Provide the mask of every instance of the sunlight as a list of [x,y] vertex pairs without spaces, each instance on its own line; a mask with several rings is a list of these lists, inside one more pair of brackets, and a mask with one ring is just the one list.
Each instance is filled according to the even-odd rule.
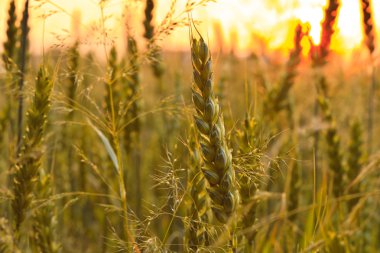
[[[198,8],[193,14],[193,18],[202,20],[202,30],[207,32],[211,44],[223,44],[223,49],[232,50],[242,53],[258,49],[257,40],[261,41],[270,49],[288,49],[292,47],[292,39],[293,29],[297,20],[309,24],[311,37],[316,44],[320,42],[321,23],[323,16],[326,0],[310,0],[306,1],[296,0],[291,1],[275,0],[256,1],[244,0],[227,0],[210,3],[207,7]],[[43,15],[48,15],[45,24],[45,34],[44,39],[47,46],[59,43],[56,34],[64,31],[69,38],[71,33],[81,33],[84,44],[90,47],[97,43],[94,38],[83,38],[89,34],[94,36],[91,30],[99,22],[101,15],[97,0],[66,1],[60,0],[46,1],[44,8],[36,8],[38,2],[30,2],[33,9],[32,15],[31,34],[33,41],[31,48],[34,52],[41,52],[42,36],[44,29]],[[332,43],[332,49],[341,52],[359,47],[362,41],[360,1],[344,1],[340,9],[337,26],[337,32],[334,36]],[[104,15],[108,19],[106,23],[113,40],[123,41],[123,24],[122,15],[125,5],[131,5],[129,1],[109,0],[106,6]],[[177,50],[188,50],[188,29],[179,29],[165,41],[164,49]],[[142,35],[143,29],[141,24],[144,9],[143,2],[136,1],[131,8],[131,22],[133,22],[134,32],[138,37]],[[157,1],[155,22],[157,26],[165,16],[169,8],[166,1]],[[72,28],[72,17],[80,16],[80,27]],[[7,9],[7,1],[0,1],[0,7],[4,13]],[[379,31],[380,14],[375,12],[375,20]],[[380,1],[374,1],[374,10],[380,10]],[[179,0],[177,4],[179,10],[187,0]],[[0,15],[0,23],[5,24],[5,15]],[[3,41],[5,31],[0,36]],[[21,7],[21,0],[17,3]],[[220,26],[218,30],[214,28]]]

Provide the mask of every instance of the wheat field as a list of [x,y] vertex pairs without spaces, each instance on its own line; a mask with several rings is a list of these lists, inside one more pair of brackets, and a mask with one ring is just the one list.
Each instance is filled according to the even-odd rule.
[[[310,25],[300,20],[289,24],[287,37],[289,42],[284,49],[274,49],[263,39],[253,40],[249,53],[239,54],[239,33],[232,32],[230,43],[222,39],[223,26],[214,24],[214,36],[210,36],[204,20],[195,14],[224,3],[220,0],[187,0],[183,6],[174,1],[130,0],[120,1],[106,0],[92,1],[100,13],[84,32],[77,32],[84,25],[77,14],[67,13],[60,0],[7,0],[1,38],[0,93],[0,252],[8,253],[35,252],[45,253],[66,252],[100,253],[113,252],[256,252],[260,253],[315,252],[328,253],[353,252],[379,252],[380,246],[380,161],[379,46],[375,17],[378,13],[370,0],[358,0],[363,40],[356,48],[337,52],[336,39],[343,0],[325,0],[318,42],[314,42]],[[72,31],[56,31],[54,43],[41,44],[32,36],[37,16],[48,28],[52,15],[68,15],[72,21]],[[171,50],[164,44],[184,36],[175,36],[177,30],[185,31],[187,47]],[[167,2],[167,12],[157,14],[157,2]],[[109,20],[117,20],[123,27],[113,30],[107,27]],[[112,6],[123,10],[121,15],[108,10]],[[258,22],[252,14],[251,23]]]

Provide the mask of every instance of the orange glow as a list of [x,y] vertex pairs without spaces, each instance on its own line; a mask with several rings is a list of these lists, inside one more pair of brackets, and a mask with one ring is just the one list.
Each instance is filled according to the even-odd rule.
[[[220,0],[215,3],[211,3],[206,7],[197,8],[192,14],[193,18],[202,21],[200,29],[204,32],[215,49],[222,48],[226,52],[233,50],[244,54],[261,48],[264,42],[266,49],[288,49],[292,47],[292,38],[295,25],[298,19],[311,26],[310,34],[314,43],[319,43],[321,30],[320,25],[323,18],[323,11],[326,5],[327,0],[264,0],[260,1],[252,0]],[[37,4],[31,0],[32,10],[32,19],[30,23],[32,28],[32,50],[38,53],[42,52],[44,23],[40,15],[56,12],[45,20],[45,34],[44,39],[45,45],[58,44],[57,34],[63,33],[62,37],[66,37],[66,42],[70,40],[72,27],[71,22],[75,10],[79,10],[81,14],[80,29],[76,27],[77,32],[81,33],[84,43],[84,47],[98,47],[97,35],[92,34],[91,28],[99,24],[101,14],[97,0],[82,0],[78,1],[56,0],[50,0],[53,4],[46,3],[43,8],[36,9]],[[361,28],[361,16],[360,4],[358,0],[343,1],[338,17],[337,32],[333,37],[331,49],[340,52],[349,51],[360,46],[363,38]],[[143,18],[144,1],[128,1],[108,0],[103,15],[112,17],[105,22],[108,29],[109,42],[116,41],[121,47],[123,43],[124,21],[122,14],[127,4],[131,10],[129,19],[132,23],[133,31],[139,38],[143,32],[141,22]],[[165,39],[164,49],[188,50],[188,28],[182,28],[175,31],[169,38]],[[158,0],[155,20],[158,25],[169,9],[168,0]],[[8,6],[8,1],[1,0],[0,5],[1,13],[0,17],[1,27],[5,27],[5,19]],[[380,29],[380,12],[374,12],[377,32],[378,34]],[[182,10],[186,0],[178,0],[177,10]],[[380,1],[372,1],[374,10],[380,10]],[[5,29],[3,29],[0,38],[3,43],[5,35]],[[19,0],[17,5],[21,7],[23,1]]]

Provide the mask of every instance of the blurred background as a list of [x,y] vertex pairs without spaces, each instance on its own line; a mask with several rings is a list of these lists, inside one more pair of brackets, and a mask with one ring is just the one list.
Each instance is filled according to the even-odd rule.
[[[290,49],[292,45],[292,34],[297,21],[310,24],[310,33],[315,43],[319,42],[321,28],[320,24],[323,19],[323,8],[326,4],[327,0],[225,0],[209,4],[192,12],[191,16],[202,23],[201,27],[210,43],[213,50],[221,50],[225,52],[235,51],[239,55],[246,55],[262,46],[271,49]],[[70,42],[74,38],[79,37],[82,45],[81,50],[97,50],[101,36],[99,19],[103,16],[106,20],[105,24],[108,34],[108,39],[116,42],[122,50],[124,39],[123,32],[127,23],[141,44],[144,30],[142,23],[144,16],[144,1],[136,0],[132,1],[112,0],[100,1],[94,0],[67,1],[63,0],[32,0],[29,7],[32,9],[30,22],[31,30],[31,51],[36,54],[41,54],[44,46],[48,48],[52,46]],[[361,12],[360,1],[356,0],[342,1],[336,26],[337,28],[331,46],[333,50],[342,53],[348,53],[360,47],[363,40],[361,24]],[[163,50],[189,50],[188,28],[182,28],[174,31],[162,44]],[[154,25],[158,26],[170,10],[171,1],[156,1],[154,13]],[[378,33],[380,30],[380,6],[380,1],[373,1],[373,16]],[[8,1],[0,1],[0,23],[5,27]],[[175,16],[180,17],[187,0],[179,0],[175,2],[176,8]],[[0,40],[3,41],[5,37],[5,30],[3,29],[0,35]],[[103,15],[100,7],[99,2],[104,2]],[[18,7],[22,7],[23,1],[16,0]],[[22,8],[16,8],[21,12]]]

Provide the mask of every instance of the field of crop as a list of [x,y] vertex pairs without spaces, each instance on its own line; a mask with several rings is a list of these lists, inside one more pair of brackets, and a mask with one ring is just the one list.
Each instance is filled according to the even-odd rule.
[[[309,25],[300,21],[291,23],[288,46],[280,50],[268,46],[263,38],[242,55],[234,42],[242,39],[232,32],[229,44],[215,36],[211,42],[203,20],[194,14],[224,1],[189,0],[182,6],[170,0],[161,22],[155,20],[157,0],[94,0],[100,14],[96,21],[87,31],[93,41],[92,49],[88,50],[88,37],[79,35],[76,27],[84,26],[73,13],[73,30],[60,36],[57,30],[55,44],[46,46],[41,43],[42,53],[35,53],[36,43],[30,36],[38,12],[47,25],[51,16],[65,12],[60,0],[8,0],[2,29],[0,80],[0,253],[38,252],[42,253],[171,252],[273,252],[374,253],[380,250],[380,88],[379,47],[374,15],[380,10],[372,8],[370,0],[359,0],[364,42],[356,48],[338,52],[331,47],[337,28],[342,0],[325,0],[319,42],[314,43]],[[164,44],[180,28],[188,33],[188,47],[170,51]],[[113,18],[124,24],[116,38],[105,24]],[[106,11],[108,6],[117,4],[126,10],[121,17]],[[132,23],[129,13],[140,11]],[[223,32],[221,27],[214,26],[216,32]]]

